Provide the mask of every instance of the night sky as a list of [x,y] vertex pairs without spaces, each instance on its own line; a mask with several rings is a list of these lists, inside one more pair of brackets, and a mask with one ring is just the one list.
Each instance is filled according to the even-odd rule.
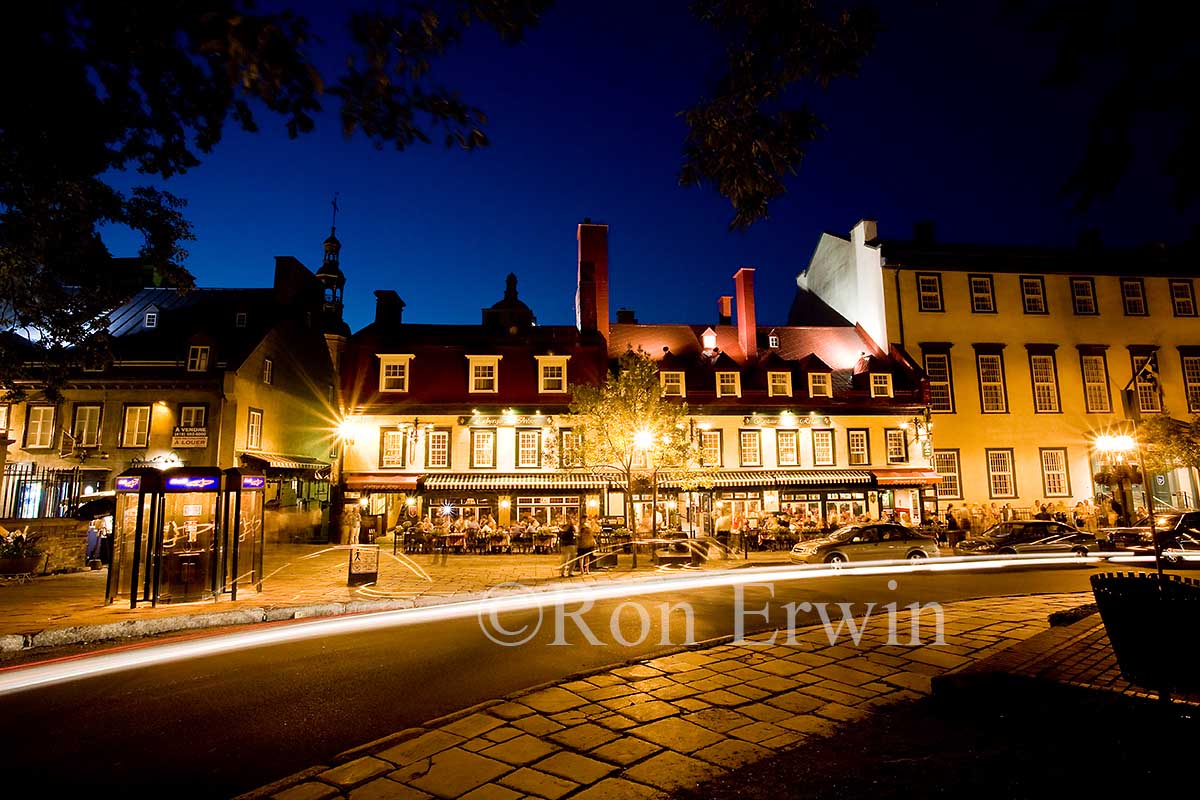
[[[519,276],[519,293],[543,325],[574,323],[576,224],[586,217],[610,225],[611,308],[632,308],[641,322],[714,323],[718,295],[733,294],[732,274],[741,266],[755,266],[759,325],[785,323],[797,272],[805,266],[823,230],[845,235],[860,218],[877,218],[881,237],[908,238],[916,221],[935,220],[939,241],[1072,246],[1083,229],[1097,228],[1110,246],[1179,241],[1190,236],[1192,221],[1167,206],[1168,184],[1141,162],[1116,195],[1082,216],[1057,194],[1085,142],[1087,113],[1095,93],[1046,88],[1040,80],[1050,65],[1049,43],[1001,19],[997,3],[884,2],[885,31],[859,79],[834,83],[828,92],[804,89],[829,128],[768,218],[744,234],[727,231],[732,208],[712,189],[682,189],[676,182],[685,129],[677,114],[701,96],[718,52],[711,34],[689,15],[686,2],[559,2],[521,45],[511,49],[481,28],[439,67],[441,79],[489,114],[490,147],[471,153],[430,144],[401,152],[342,137],[332,101],[314,133],[290,142],[277,119],[261,116],[258,135],[231,131],[201,167],[164,185],[185,198],[196,233],[187,264],[202,287],[269,286],[275,255],[294,255],[315,271],[330,224],[330,198],[338,191],[347,323],[356,331],[374,318],[374,289],[395,288],[406,302],[405,322],[478,323],[481,309],[500,299],[508,271]],[[334,3],[291,3],[307,13],[326,40],[316,60],[334,68],[344,56],[345,18]],[[137,241],[118,229],[105,234],[113,255],[135,255]],[[1145,141],[1163,142],[1168,131],[1145,130]],[[117,186],[135,185],[140,176],[118,175]]]

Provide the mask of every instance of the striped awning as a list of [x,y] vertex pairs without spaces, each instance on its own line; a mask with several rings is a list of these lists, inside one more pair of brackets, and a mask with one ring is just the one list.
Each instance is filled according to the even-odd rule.
[[[688,485],[699,485],[705,488],[754,487],[837,486],[870,484],[873,480],[872,473],[862,470],[784,470],[734,471],[730,470],[686,478]],[[660,486],[667,488],[679,488],[684,481],[680,476],[670,476],[660,481]]]
[[424,491],[519,490],[529,489],[546,490],[601,489],[608,485],[607,481],[592,475],[579,474],[511,473],[450,473],[444,474],[426,475],[423,480]]
[[774,473],[776,477],[776,484],[780,486],[828,486],[863,485],[872,483],[873,477],[869,471],[863,470],[785,470]]
[[940,476],[936,471],[916,468],[906,469],[883,469],[873,470],[878,486],[912,486],[937,484],[940,480]]
[[399,475],[383,473],[360,473],[356,474],[347,474],[345,479],[346,487],[351,490],[366,491],[395,492],[411,492],[417,490],[417,481],[420,476],[414,475]]
[[332,468],[329,463],[313,458],[297,455],[291,455],[261,452],[243,452],[239,454],[243,462],[250,460],[258,462],[267,467],[282,470],[310,470],[318,472],[328,471]]

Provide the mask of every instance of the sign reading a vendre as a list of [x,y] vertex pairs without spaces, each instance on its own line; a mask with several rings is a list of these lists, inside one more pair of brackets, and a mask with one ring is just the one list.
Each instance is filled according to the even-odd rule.
[[171,449],[186,448],[206,448],[208,444],[208,433],[206,427],[190,427],[176,426],[173,430]]

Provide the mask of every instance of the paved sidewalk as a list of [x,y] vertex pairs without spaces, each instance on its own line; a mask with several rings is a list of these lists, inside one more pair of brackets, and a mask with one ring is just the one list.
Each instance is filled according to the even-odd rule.
[[[368,588],[347,586],[349,551],[325,545],[280,545],[267,549],[262,593],[240,586],[236,603],[225,596],[218,601],[139,606],[131,610],[127,603],[104,606],[107,569],[38,577],[26,583],[0,583],[0,659],[42,648],[93,643],[201,628],[419,606],[472,599],[504,583],[517,583],[531,587],[561,586],[558,555],[449,555],[444,563],[432,554],[393,555],[389,545],[381,545],[379,581]],[[632,570],[630,555],[621,555],[618,567],[566,579],[569,585],[648,578],[662,573],[643,555],[639,555],[639,570]],[[705,569],[786,563],[786,552],[752,552],[749,558],[707,561]]]
[[[790,643],[782,633],[772,645],[768,635],[670,655],[599,672],[491,702],[363,746],[242,797],[287,800],[395,798],[566,798],[589,800],[660,797],[797,746],[814,737],[826,737],[881,707],[929,695],[935,678],[985,660],[1049,629],[1048,614],[1090,603],[1090,593],[963,601],[943,607],[943,643],[934,643],[935,611],[922,613],[918,647],[888,642],[896,636],[880,618],[865,627],[856,644],[845,631],[834,639],[820,626],[800,629]],[[893,628],[902,642],[910,636],[913,611],[901,611]]]

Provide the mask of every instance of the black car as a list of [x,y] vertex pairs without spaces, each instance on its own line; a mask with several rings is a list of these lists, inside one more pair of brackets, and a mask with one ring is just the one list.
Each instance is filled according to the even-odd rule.
[[[1188,566],[1200,568],[1200,533],[1193,531],[1169,531],[1160,535],[1162,558],[1164,564],[1176,567]],[[1140,544],[1126,548],[1131,552],[1140,556],[1154,557],[1154,548],[1152,544]]]
[[1098,549],[1096,537],[1070,525],[1052,520],[1005,521],[991,527],[979,537],[960,542],[955,549],[967,554],[1068,553],[1085,555]]
[[[1151,536],[1150,517],[1147,516],[1138,521],[1134,526],[1107,528],[1102,530],[1112,547],[1118,549],[1128,549],[1136,547],[1153,547],[1153,540]],[[1200,510],[1157,513],[1154,517],[1154,530],[1169,538],[1176,533],[1188,531],[1200,531]]]

